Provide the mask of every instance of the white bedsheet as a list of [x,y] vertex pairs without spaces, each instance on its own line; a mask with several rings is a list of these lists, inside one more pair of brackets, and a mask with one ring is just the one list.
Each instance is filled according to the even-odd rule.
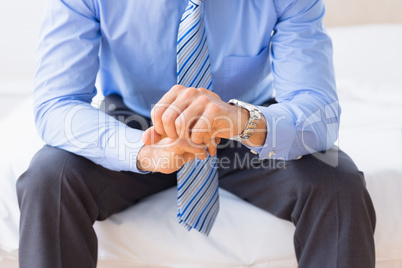
[[[340,135],[338,145],[354,159],[359,168],[365,172],[367,185],[377,211],[377,227],[375,236],[377,253],[377,267],[385,268],[402,267],[402,83],[400,78],[402,69],[402,25],[372,25],[366,26],[330,29],[330,33],[333,37],[335,52],[334,56],[339,94],[343,110]],[[250,205],[236,197],[222,190],[221,209],[215,225],[208,239],[195,232],[187,232],[176,223],[175,215],[176,195],[174,188],[150,197],[137,205],[102,222],[97,222],[95,226],[99,239],[99,267],[296,267],[292,243],[292,235],[294,228],[290,223],[280,220]],[[26,168],[33,154],[42,146],[42,142],[36,137],[31,112],[31,100],[29,99],[12,114],[0,121],[0,267],[17,267],[18,229],[19,214],[14,185],[17,178]],[[197,247],[197,254],[192,250]]]

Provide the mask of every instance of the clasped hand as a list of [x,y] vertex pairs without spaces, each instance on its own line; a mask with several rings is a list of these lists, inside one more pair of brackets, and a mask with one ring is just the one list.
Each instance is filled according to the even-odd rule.
[[[179,85],[175,85],[165,94],[153,108],[151,112],[151,118],[154,125],[143,133],[142,139],[145,145],[140,151],[137,160],[137,165],[139,169],[150,171],[166,173],[171,173],[179,169],[181,166],[197,157],[202,160],[207,157],[207,152],[212,156],[216,154],[218,145],[221,138],[229,138],[238,134],[248,119],[248,112],[244,110],[226,103],[215,93],[203,88],[189,88]],[[161,158],[167,158],[160,161],[154,161],[157,159],[161,160]]]

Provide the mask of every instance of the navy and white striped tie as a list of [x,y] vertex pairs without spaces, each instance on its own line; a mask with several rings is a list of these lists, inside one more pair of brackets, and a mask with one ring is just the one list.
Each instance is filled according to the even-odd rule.
[[[202,161],[197,158],[191,162],[187,163],[183,167],[178,173],[178,210],[177,217],[179,222],[189,230],[193,228],[206,235],[208,235],[211,229],[219,209],[218,176],[216,166],[216,158],[208,155],[207,159]],[[202,16],[203,0],[189,0],[188,5],[182,17],[179,28],[177,46],[177,78],[178,84],[188,87],[200,88],[201,87],[212,90],[212,83],[209,58],[206,35]]]

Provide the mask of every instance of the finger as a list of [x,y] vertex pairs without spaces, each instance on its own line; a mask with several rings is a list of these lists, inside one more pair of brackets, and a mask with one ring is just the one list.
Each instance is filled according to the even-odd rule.
[[207,145],[208,152],[211,156],[215,156],[217,153],[217,148],[218,144],[222,141],[221,140],[220,138],[210,138],[209,143]]
[[162,117],[167,108],[171,105],[170,104],[174,102],[177,97],[177,96],[181,90],[185,89],[185,87],[180,85],[175,85],[163,96],[153,108],[151,111],[151,118],[152,122],[155,127],[156,130],[159,134],[164,135],[166,134],[163,125]]
[[151,118],[153,126],[156,132],[161,135],[166,135],[163,125],[162,116],[166,109],[167,109],[168,105],[160,102],[159,102],[152,108],[151,113]]
[[142,136],[142,142],[143,140],[144,144],[149,145],[155,144],[162,140],[164,137],[160,135],[160,134],[156,132],[155,128],[152,126],[145,131]]
[[205,142],[209,143],[212,131],[212,127],[211,120],[207,117],[203,115],[198,118],[199,119],[195,121],[195,123],[192,127],[190,133],[190,140],[195,144],[205,144],[206,146]]
[[201,160],[205,160],[208,156],[208,152],[204,147],[204,150],[203,150],[199,153],[196,154],[196,158],[197,157]]
[[177,123],[179,117],[183,117],[182,118],[183,121],[184,116],[181,116],[191,103],[191,100],[181,100],[183,99],[179,97],[167,108],[162,116],[162,122],[164,130],[167,136],[173,139],[178,139],[176,138],[180,137],[181,132],[177,130]]
[[176,118],[175,122],[175,126],[176,132],[178,136],[178,139],[185,140],[189,140],[190,138],[189,132],[188,128],[186,128],[187,123],[186,122],[186,117],[184,113],[182,113]]
[[147,145],[150,145],[151,143],[151,135],[152,129],[151,131],[149,127],[148,129],[144,131],[141,138],[143,143]]
[[217,148],[215,146],[209,145],[208,147],[207,145],[207,150],[210,156],[215,156],[217,152]]
[[181,113],[179,117],[176,118],[175,125],[176,130],[177,134],[180,139],[185,139],[190,140],[191,138],[191,130],[200,116],[203,112],[204,108],[200,105],[190,105]]
[[199,158],[201,160],[205,160],[207,158],[207,154],[205,150],[205,153],[194,154],[192,153],[186,153],[182,155],[182,159],[184,162],[184,164],[189,162],[194,160],[195,158]]
[[186,140],[181,140],[175,145],[176,153],[178,154],[191,153],[195,154],[206,155],[207,151],[206,152],[205,146],[201,145],[197,145],[191,144]]
[[202,160],[206,159],[208,155],[207,151],[206,151],[205,147],[201,146],[193,146],[189,144],[186,140],[173,140],[169,138],[168,138],[163,141],[165,143],[177,142],[176,143],[174,147],[175,149],[175,154],[179,156],[181,160],[184,156],[186,158],[188,157],[189,159],[185,161],[187,162],[193,160],[197,157]]
[[207,158],[208,154],[207,148],[203,144],[201,145],[193,144],[190,142],[186,140],[182,140],[179,145],[180,146],[179,148],[182,152],[183,153],[191,153],[195,154],[195,156],[201,160],[205,160]]
[[205,88],[200,88],[197,90],[201,91],[201,92],[213,97],[220,100],[222,99],[215,93]]
[[185,153],[182,155],[183,165],[186,163],[193,161],[196,157],[196,155],[192,153]]
[[205,145],[208,152],[211,156],[214,156],[216,153],[216,149],[215,140],[211,138],[210,133],[205,133],[203,136],[203,140],[202,144],[204,144]]
[[[217,109],[211,109],[211,107],[215,107],[218,105],[212,105],[213,101],[209,95],[211,94],[217,98],[220,97],[204,88],[196,89],[192,88],[188,88],[180,97],[181,98],[176,101],[181,102],[186,102],[188,105],[183,111],[181,115],[176,118],[175,125],[178,137],[189,139],[193,142],[197,144],[202,144],[202,134],[198,135],[197,134],[192,138],[190,133],[193,129],[194,125],[197,125],[197,121],[198,121],[202,118],[207,121],[207,128],[210,128],[211,124],[211,118],[214,116]],[[203,131],[202,124],[198,123],[201,128],[198,132]]]
[[217,152],[217,148],[215,144],[214,146],[214,142],[211,142],[211,139],[208,144],[205,146],[207,146],[207,150],[208,152],[211,156],[215,156]]

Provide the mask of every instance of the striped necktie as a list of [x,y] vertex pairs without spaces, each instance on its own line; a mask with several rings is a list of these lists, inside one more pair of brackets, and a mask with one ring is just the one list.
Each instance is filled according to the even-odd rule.
[[[178,209],[177,216],[178,222],[189,230],[193,228],[208,236],[219,209],[218,176],[216,166],[216,158],[208,155],[207,159],[202,161],[197,158],[191,162],[184,165],[177,175],[178,183]],[[186,8],[181,20],[178,33],[177,50],[177,76],[178,84],[188,87],[204,88],[212,90],[212,84],[209,58],[206,35],[202,14],[203,0],[189,0]]]

